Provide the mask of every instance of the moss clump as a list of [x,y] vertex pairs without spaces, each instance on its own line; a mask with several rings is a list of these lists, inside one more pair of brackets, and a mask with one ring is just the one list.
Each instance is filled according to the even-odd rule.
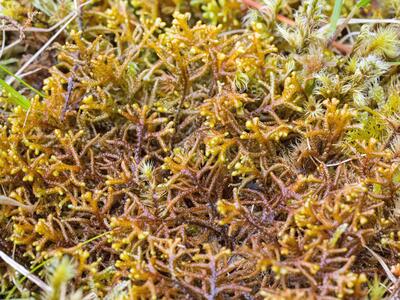
[[[333,35],[329,22],[335,2],[326,0],[288,1],[267,1],[266,5],[248,0],[144,1],[3,1],[6,16],[0,17],[6,30],[2,61],[20,76],[20,69],[33,54],[34,62],[24,79],[34,88],[29,90],[14,84],[13,96],[5,92],[1,96],[0,141],[0,181],[2,193],[0,204],[0,249],[48,283],[50,288],[44,293],[5,263],[0,263],[2,274],[0,294],[2,298],[20,297],[78,299],[91,295],[106,299],[259,299],[314,299],[318,298],[375,299],[396,292],[389,282],[399,276],[400,142],[400,84],[398,70],[400,28],[395,24],[362,25],[367,18],[395,19],[400,12],[398,2],[380,1],[361,8],[353,1],[343,1],[342,15],[353,14],[349,25]],[[51,47],[34,55],[64,25]],[[13,106],[15,97],[31,101],[26,106]]]

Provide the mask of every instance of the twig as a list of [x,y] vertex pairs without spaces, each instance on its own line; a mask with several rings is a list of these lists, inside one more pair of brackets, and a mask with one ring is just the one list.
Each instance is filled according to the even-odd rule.
[[77,13],[78,26],[79,30],[80,31],[82,32],[83,31],[83,27],[82,14],[80,4],[80,0],[74,0],[75,9]]
[[388,277],[395,285],[397,281],[397,279],[396,278],[390,270],[386,263],[384,262],[382,258],[371,249],[365,245],[364,247],[376,258],[381,265]]
[[[39,55],[58,37],[70,23],[74,20],[77,15],[77,11],[74,11],[71,18],[52,36],[30,59],[16,72],[15,76],[19,76]],[[7,81],[8,85],[9,84],[13,83],[15,79],[10,77]],[[79,6],[82,7],[90,3],[92,1],[88,1],[84,3]]]
[[26,205],[15,200],[11,198],[6,196],[0,195],[0,205],[16,206],[21,208],[22,209],[32,213],[35,209],[37,205]]
[[[398,19],[366,19],[358,18],[354,18],[350,20],[349,20],[348,24],[400,24],[400,20]],[[339,22],[344,22],[345,19],[340,19]]]
[[355,32],[351,32],[347,34],[342,38],[338,41],[341,43],[345,42],[347,39],[352,38],[360,33],[361,32],[357,31]]
[[0,250],[0,258],[15,270],[27,278],[34,283],[43,290],[48,293],[52,290],[50,286],[49,286],[38,277],[34,275],[28,270],[24,267],[18,263],[4,252]]
[[[334,163],[326,164],[326,167],[332,167],[341,165],[354,160],[358,159],[360,158],[351,158],[338,162]],[[363,154],[360,156],[363,157],[367,155]]]
[[173,121],[174,122],[175,130],[171,138],[171,148],[172,148],[174,144],[174,140],[178,130],[178,124],[180,117],[182,107],[189,92],[189,76],[188,71],[186,66],[185,66],[181,68],[183,85],[182,89],[182,93],[178,108]]
[[[34,32],[39,32],[44,33],[53,31],[72,17],[75,13],[76,15],[76,11],[73,11],[70,13],[62,19],[55,24],[49,28],[31,27],[24,27],[21,25],[18,26],[20,27],[12,27],[1,29],[7,32],[12,31]],[[90,1],[87,2],[81,5],[82,6],[83,6],[89,3]]]
[[[24,70],[29,66],[30,66],[33,61],[49,46],[64,30],[73,20],[76,16],[76,13],[73,17],[62,26],[59,31],[50,38],[29,60],[16,72],[15,76],[18,76],[23,73]],[[12,77],[5,81],[9,84],[12,84],[16,78]]]
[[245,29],[235,29],[237,30],[226,31],[219,34],[218,37],[222,37],[234,34],[246,33],[248,31]]
[[[8,27],[4,24],[0,27],[3,31],[3,33],[9,31],[18,31],[20,34],[19,38],[3,49],[3,53],[7,51],[22,41],[24,37],[24,32],[38,32],[45,33],[50,32],[54,30],[64,23],[73,16],[75,12],[72,12],[51,27],[49,28],[27,27],[26,28],[22,26],[15,21],[11,19],[7,18],[8,21],[12,23],[13,27]],[[0,57],[2,56],[1,54]]]
[[[6,40],[5,30],[3,30],[2,33],[2,43],[0,53],[0,60],[3,55],[4,50],[5,46],[5,38]],[[4,26],[4,22],[3,20],[3,24]]]
[[67,112],[69,104],[70,104],[70,100],[75,83],[74,80],[75,74],[74,74],[77,70],[78,69],[78,65],[75,65],[73,68],[71,76],[68,79],[67,92],[65,98],[65,102],[63,108],[61,112],[61,120],[64,121],[65,115],[66,111]]
[[27,76],[29,76],[45,68],[43,67],[39,67],[31,71],[29,71],[20,75],[19,78],[23,78]]

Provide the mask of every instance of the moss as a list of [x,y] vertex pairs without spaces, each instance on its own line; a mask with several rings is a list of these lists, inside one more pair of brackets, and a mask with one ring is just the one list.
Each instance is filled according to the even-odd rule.
[[[5,200],[0,203],[0,248],[23,266],[30,268],[53,289],[45,293],[1,262],[1,298],[21,297],[79,299],[92,293],[103,299],[251,299],[315,299],[319,297],[347,299],[375,299],[391,293],[381,285],[398,274],[397,258],[400,248],[397,217],[399,213],[400,103],[398,26],[381,24],[362,26],[353,22],[333,37],[328,22],[335,1],[320,0],[255,2],[248,0],[150,1],[99,0],[83,3],[54,43],[37,58],[24,77],[25,88],[15,81],[0,99],[0,185]],[[76,8],[72,1],[14,1],[0,1],[8,15],[2,19],[6,32],[5,53],[9,70],[17,70],[46,43],[51,33],[42,30],[60,22]],[[345,0],[341,12],[359,19],[397,17],[398,7],[389,1],[380,1],[359,9],[355,1]]]

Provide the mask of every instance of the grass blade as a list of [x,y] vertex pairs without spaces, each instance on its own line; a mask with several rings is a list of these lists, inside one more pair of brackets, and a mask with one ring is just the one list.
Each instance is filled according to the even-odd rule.
[[356,5],[358,8],[362,8],[368,6],[370,4],[371,0],[360,0]]
[[330,22],[330,32],[333,34],[336,30],[338,21],[340,17],[342,5],[343,5],[343,0],[335,0],[334,8],[333,11]]
[[22,95],[11,86],[4,81],[5,80],[0,79],[0,86],[7,94],[8,92],[9,100],[14,104],[20,106],[24,109],[27,110],[30,108],[30,102],[26,97]]
[[6,68],[4,66],[0,65],[0,69],[17,80],[18,82],[22,84],[26,87],[30,89],[31,91],[35,92],[35,93],[43,98],[47,97],[41,92],[33,87],[23,80],[17,76],[15,75]]

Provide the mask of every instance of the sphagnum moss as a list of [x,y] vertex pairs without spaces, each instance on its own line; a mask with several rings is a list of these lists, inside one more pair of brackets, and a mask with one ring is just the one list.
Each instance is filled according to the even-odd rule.
[[[2,93],[0,127],[0,182],[2,194],[0,204],[0,250],[11,258],[1,264],[1,298],[27,297],[53,299],[376,299],[398,295],[400,236],[400,136],[399,23],[400,5],[398,1],[309,0],[301,1],[202,0],[184,1],[113,1],[1,0],[1,62],[30,89],[15,84]],[[12,259],[47,282],[50,289],[43,291],[25,276],[17,274]],[[22,73],[21,66],[34,57],[34,64]],[[57,41],[48,48],[42,46],[57,33]]]

